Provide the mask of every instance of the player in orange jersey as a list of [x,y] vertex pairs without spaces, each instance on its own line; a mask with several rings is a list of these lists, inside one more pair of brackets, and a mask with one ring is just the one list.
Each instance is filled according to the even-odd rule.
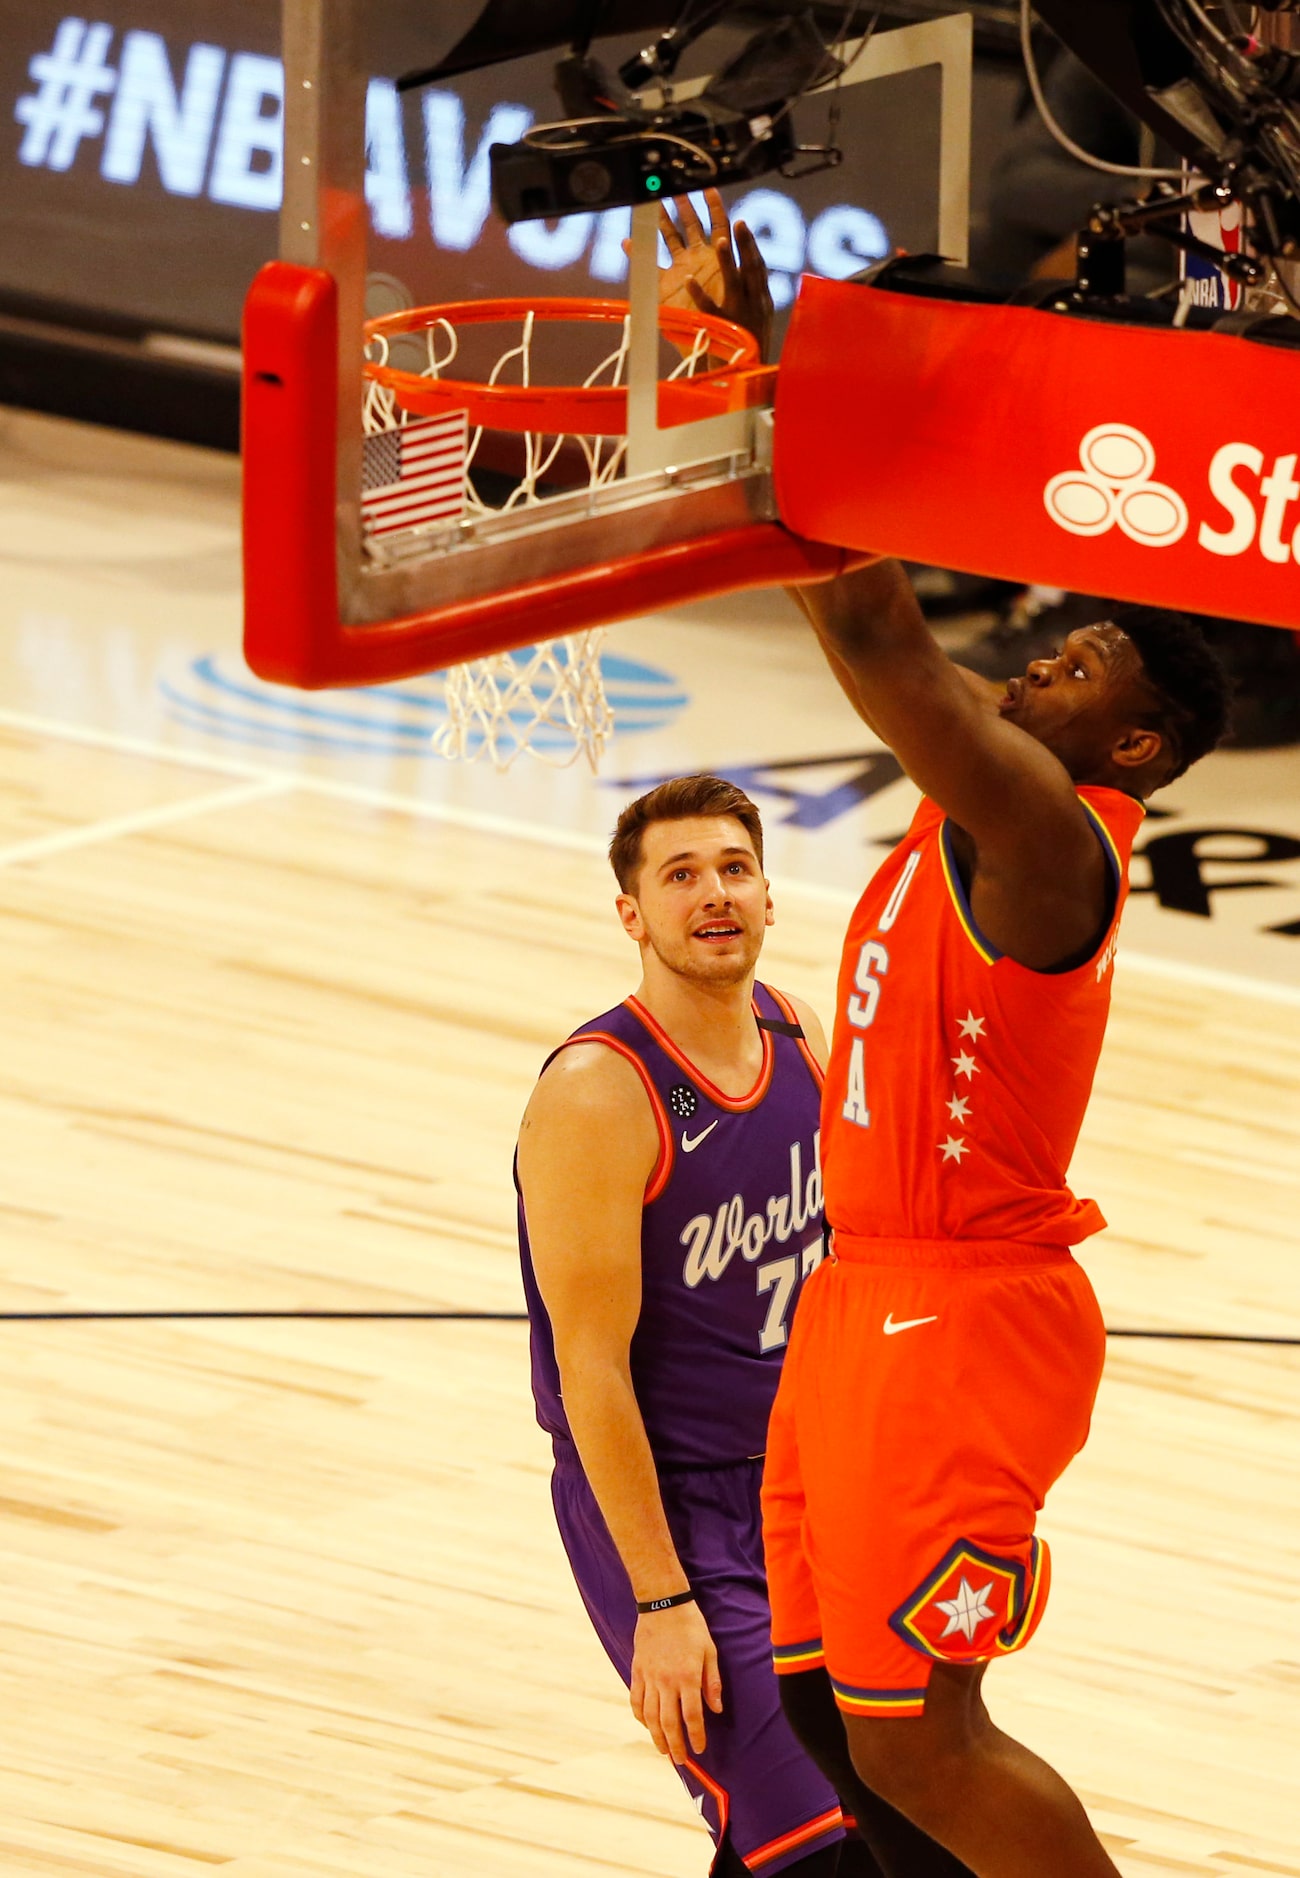
[[[763,1500],[775,1656],[788,1719],[841,1795],[879,1794],[983,1878],[1119,1878],[1075,1796],[1047,1765],[993,1726],[980,1695],[987,1663],[1029,1641],[1046,1603],[1049,1559],[1033,1530],[1045,1493],[1084,1442],[1104,1357],[1104,1331],[1091,1288],[1069,1249],[1105,1224],[1096,1202],[1076,1200],[1065,1180],[1101,1048],[1131,847],[1148,797],[1216,744],[1226,724],[1226,682],[1197,628],[1181,616],[1127,608],[1078,631],[999,693],[950,662],[931,636],[901,567],[882,561],[797,595],[849,700],[926,793],[907,835],[870,883],[849,925],[823,1109],[825,1201],[834,1252],[804,1289],[769,1430]],[[751,242],[732,261],[725,211],[710,191],[710,232],[679,205],[660,291],[666,300],[713,306],[761,333],[765,299]],[[906,1853],[867,1834],[883,1871],[904,1878]]]
[[[1103,1038],[1131,847],[1147,797],[1215,745],[1226,724],[1226,683],[1196,626],[1180,616],[1127,608],[1071,634],[1057,656],[1036,661],[1000,695],[949,661],[929,633],[903,570],[884,560],[798,596],[849,699],[925,793],[908,833],[868,886],[849,924],[824,1101],[823,1158],[834,1258],[805,1290],[773,1415],[763,1491],[776,1666],[790,1677],[789,1714],[806,1746],[843,1790],[846,1753],[860,1779],[984,1878],[1118,1878],[1075,1795],[1045,1763],[993,1726],[980,1695],[987,1663],[1024,1645],[1042,1617],[1049,1560],[1033,1529],[1046,1492],[1084,1442],[1104,1360],[1104,1330],[1090,1284],[1069,1249],[1105,1224],[1095,1201],[1076,1199],[1065,1182]],[[829,1680],[840,1717],[808,1722],[808,1676]]]

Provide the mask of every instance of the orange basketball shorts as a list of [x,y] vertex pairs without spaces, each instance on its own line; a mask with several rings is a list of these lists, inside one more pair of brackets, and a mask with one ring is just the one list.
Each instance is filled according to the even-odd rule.
[[1086,1440],[1105,1355],[1105,1329],[1088,1279],[1067,1250],[1014,1243],[853,1240],[838,1234],[835,1255],[805,1284],[770,1425],[763,1491],[764,1538],[778,1674],[825,1665],[843,1712],[866,1715],[920,1715],[933,1662],[979,1663],[1023,1647],[1042,1617],[1049,1581],[1048,1551],[1034,1536],[1035,1519],[1049,1488]]

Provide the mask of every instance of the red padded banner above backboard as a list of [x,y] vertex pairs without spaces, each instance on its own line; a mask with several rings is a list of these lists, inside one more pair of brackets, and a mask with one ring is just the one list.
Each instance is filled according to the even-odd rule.
[[775,478],[781,519],[801,536],[964,571],[1175,608],[1300,628],[1300,353],[1231,336],[1106,324],[1029,309],[952,302],[807,277],[781,355],[776,408]]

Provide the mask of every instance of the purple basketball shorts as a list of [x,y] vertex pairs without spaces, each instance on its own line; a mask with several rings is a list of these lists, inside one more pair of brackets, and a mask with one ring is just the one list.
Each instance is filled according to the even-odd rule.
[[[761,1459],[724,1467],[665,1473],[660,1484],[671,1535],[719,1653],[724,1708],[721,1716],[705,1710],[707,1748],[678,1771],[718,1846],[728,1832],[733,1849],[759,1878],[771,1878],[818,1848],[844,1837],[837,1795],[798,1744],[785,1719],[771,1662],[770,1616],[763,1562],[760,1501]],[[588,1483],[570,1444],[558,1441],[552,1492],[560,1534],[584,1603],[601,1643],[626,1685],[630,1683],[636,1613],[630,1584]]]

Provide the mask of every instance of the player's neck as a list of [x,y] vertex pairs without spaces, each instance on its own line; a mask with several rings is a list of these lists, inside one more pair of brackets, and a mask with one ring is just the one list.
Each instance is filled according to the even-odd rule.
[[651,954],[636,996],[687,1059],[728,1095],[744,1096],[755,1083],[763,1063],[763,1046],[752,1008],[754,974],[737,983],[724,985],[686,979],[668,970]]

